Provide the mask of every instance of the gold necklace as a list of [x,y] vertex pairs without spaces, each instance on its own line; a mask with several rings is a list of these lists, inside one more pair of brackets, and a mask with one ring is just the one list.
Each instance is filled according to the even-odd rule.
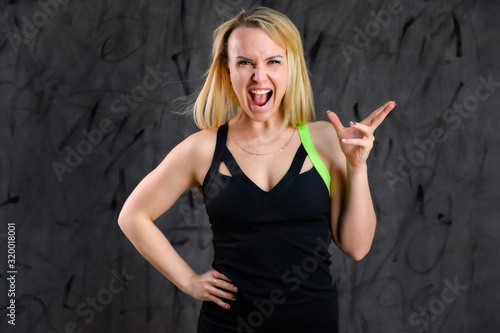
[[292,134],[292,135],[288,141],[284,146],[277,150],[273,152],[269,153],[255,153],[248,151],[239,145],[238,143],[233,136],[231,132],[229,132],[230,135],[233,140],[238,147],[244,151],[250,154],[255,155],[266,155],[273,154],[277,152],[279,152],[285,149],[285,148],[291,140],[296,130],[295,128]]

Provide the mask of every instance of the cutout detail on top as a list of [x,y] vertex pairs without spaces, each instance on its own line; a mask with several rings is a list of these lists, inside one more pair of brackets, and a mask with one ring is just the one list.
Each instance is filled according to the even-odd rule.
[[[301,174],[310,171],[314,166],[311,161],[308,155],[306,157],[303,164],[299,174]],[[230,177],[232,177],[232,176],[224,161],[221,161],[218,170],[218,172],[223,175]]]

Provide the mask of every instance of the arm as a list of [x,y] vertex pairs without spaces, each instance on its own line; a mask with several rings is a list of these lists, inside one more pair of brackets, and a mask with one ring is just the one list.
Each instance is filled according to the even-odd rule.
[[333,239],[339,248],[350,257],[356,260],[360,260],[370,251],[376,228],[376,218],[371,197],[368,180],[366,160],[373,145],[374,137],[372,133],[395,106],[394,102],[388,102],[375,111],[360,123],[352,124],[350,128],[344,128],[336,115],[332,112],[328,112],[328,116],[335,128],[338,139],[329,141],[333,143],[333,160],[331,172],[332,178],[332,215],[331,227]]
[[140,182],[127,199],[119,215],[118,222],[121,229],[140,253],[157,269],[183,292],[188,292],[188,282],[195,273],[177,253],[163,234],[153,222],[173,205],[183,192],[196,185],[194,171],[193,159],[188,157],[193,149],[193,138],[189,137],[174,148],[170,152],[160,164]]
[[[368,181],[367,170],[366,164],[361,167],[353,167],[346,163],[346,183],[345,192],[343,203],[339,212],[339,216],[336,220],[332,219],[332,230],[334,230],[334,239],[338,247],[351,258],[355,260],[361,260],[370,250],[374,235],[376,226],[376,217],[372,203]],[[333,201],[340,201],[338,197],[331,200]],[[338,202],[335,206],[340,206]]]
[[[118,222],[122,230],[140,253],[161,273],[182,291],[198,299],[211,300],[223,307],[226,305],[219,297],[229,298],[233,295],[214,287],[214,278],[219,278],[217,286],[233,290],[229,279],[222,274],[211,270],[202,275],[196,274],[188,264],[183,260],[163,234],[153,222],[161,215],[170,208],[185,191],[197,185],[196,172],[200,172],[199,167],[201,162],[215,146],[215,139],[207,141],[207,136],[215,133],[203,133],[199,132],[192,135],[173,148],[159,165],[139,183],[126,201],[119,215]],[[212,149],[206,149],[210,145],[205,142],[213,142]]]
[[342,151],[335,129],[329,124],[325,122],[328,127],[327,134],[322,141],[328,143],[325,148],[332,161],[330,169],[331,181],[331,231],[333,240],[339,249],[343,251],[346,255],[355,260],[360,260],[368,253],[373,239],[376,223],[376,219],[371,199],[366,169],[366,165],[360,168],[352,168],[347,161],[345,156]]

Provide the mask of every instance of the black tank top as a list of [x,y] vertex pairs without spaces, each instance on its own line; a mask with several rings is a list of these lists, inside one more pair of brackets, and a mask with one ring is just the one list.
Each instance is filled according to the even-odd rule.
[[[209,301],[203,301],[198,322],[198,333],[244,332],[306,332],[310,333],[337,332],[338,309],[336,292],[329,269],[331,263],[328,248],[331,241],[330,227],[330,195],[323,179],[314,166],[309,170],[299,174],[307,154],[306,150],[301,143],[285,176],[269,191],[264,191],[245,175],[226,146],[228,127],[227,122],[218,128],[216,146],[213,160],[202,185],[202,192],[213,234],[214,258],[212,267],[230,278],[239,289],[237,301],[223,299],[232,307],[228,311]],[[221,160],[225,163],[232,176],[224,175],[218,171]]]

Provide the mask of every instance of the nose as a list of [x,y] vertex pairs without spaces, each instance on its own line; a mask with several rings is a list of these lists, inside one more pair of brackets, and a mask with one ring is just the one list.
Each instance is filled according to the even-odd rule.
[[261,66],[256,66],[254,70],[253,79],[256,82],[261,82],[265,80],[266,74],[266,73],[263,67]]

